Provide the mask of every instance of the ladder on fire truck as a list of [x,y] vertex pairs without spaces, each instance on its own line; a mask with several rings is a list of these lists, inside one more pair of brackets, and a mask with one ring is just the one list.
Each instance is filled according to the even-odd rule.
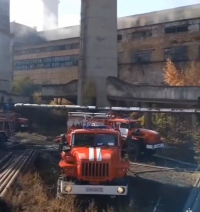
[[9,140],[11,141],[15,141],[15,121],[14,121],[12,116],[15,116],[13,114],[9,114],[9,111],[7,114],[8,125],[9,125],[10,136]]
[[8,139],[9,141],[14,142],[15,140],[15,114],[7,109],[8,108],[3,108],[5,109],[0,110],[0,118],[6,119],[5,120],[8,124],[9,131],[9,135],[10,135]]

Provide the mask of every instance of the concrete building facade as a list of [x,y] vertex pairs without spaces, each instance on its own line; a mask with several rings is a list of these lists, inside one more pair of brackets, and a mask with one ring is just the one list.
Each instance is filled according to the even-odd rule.
[[[198,60],[200,55],[199,53],[200,35],[200,19],[199,15],[200,3],[199,5],[176,8],[172,10],[168,10],[120,18],[118,20],[118,68],[116,76],[126,82],[136,85],[164,85],[163,70],[164,64],[167,58],[173,59],[178,67],[182,67],[192,60]],[[19,45],[14,45],[14,78],[15,80],[29,76],[38,84],[60,84],[67,83],[78,78],[78,67],[80,26],[74,26],[63,28],[33,33],[19,37],[14,41]]]

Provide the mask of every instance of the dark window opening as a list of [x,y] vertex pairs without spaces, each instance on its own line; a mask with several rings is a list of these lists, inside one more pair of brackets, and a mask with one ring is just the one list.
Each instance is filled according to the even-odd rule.
[[187,46],[179,46],[181,47],[168,48],[164,50],[164,52],[165,60],[170,59],[173,61],[183,61],[188,60],[188,51]]
[[122,41],[122,35],[118,35],[117,38],[118,41]]
[[151,57],[152,51],[143,51],[139,52],[132,52],[131,59],[133,64],[148,63],[151,61]]
[[182,32],[187,32],[188,30],[188,26],[186,25],[182,25],[184,26],[180,26],[168,27],[165,28],[165,34],[177,33]]
[[152,36],[152,31],[141,31],[137,32],[133,32],[132,35],[132,39],[138,39],[150,37]]

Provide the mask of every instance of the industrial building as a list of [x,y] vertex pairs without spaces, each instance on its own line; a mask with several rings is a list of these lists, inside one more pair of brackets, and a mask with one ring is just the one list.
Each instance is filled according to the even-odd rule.
[[[105,30],[103,36],[112,37],[114,50],[115,40],[114,33],[118,34],[117,38],[118,58],[118,66],[110,71],[105,73],[106,85],[100,86],[105,89],[102,95],[107,92],[107,98],[116,105],[127,104],[127,100],[132,105],[144,102],[156,103],[166,101],[170,104],[180,98],[183,103],[196,102],[198,94],[192,95],[193,91],[188,88],[184,90],[184,94],[176,89],[165,87],[163,73],[164,64],[167,58],[171,58],[176,64],[180,68],[192,60],[199,60],[200,19],[199,14],[200,4],[138,15],[118,18],[117,23],[118,33],[114,29],[115,23],[112,21],[112,29],[113,35],[110,36],[111,31],[107,30],[107,36]],[[80,44],[83,39],[80,35],[84,26],[83,21],[81,30],[79,25],[69,27],[45,30],[38,32],[36,28],[27,27],[17,23],[11,23],[14,29],[12,34],[13,42],[12,50],[13,54],[13,76],[15,80],[31,77],[36,83],[42,85],[42,95],[44,99],[51,99],[55,97],[67,98],[77,104],[77,98],[80,88],[78,89],[81,77],[80,70],[80,59],[83,55],[80,48]],[[100,37],[97,32],[89,31],[97,40],[101,41]],[[113,9],[112,16],[107,18],[114,19],[115,14]],[[92,45],[92,41],[89,45],[87,38],[87,48]],[[112,57],[116,57],[113,50]],[[96,80],[102,77],[96,76]],[[103,49],[101,49],[101,58]],[[110,3],[114,4],[114,1]],[[97,51],[91,54],[97,53]]]
[[[179,67],[191,60],[199,60],[200,18],[198,12],[200,8],[200,4],[193,6],[189,6],[144,14],[118,18],[118,77],[124,81],[137,85],[164,85],[163,74],[163,67],[165,60],[169,57],[173,59]],[[15,39],[13,50],[14,64],[14,80],[29,76],[38,84],[65,84],[78,78],[79,39],[80,33],[80,26],[68,27],[38,32],[33,28],[27,27],[23,34]],[[16,22],[11,24],[19,25]]]

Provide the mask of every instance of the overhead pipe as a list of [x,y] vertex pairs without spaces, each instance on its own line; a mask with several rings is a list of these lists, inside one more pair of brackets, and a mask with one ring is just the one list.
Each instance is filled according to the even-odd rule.
[[28,104],[19,103],[15,104],[15,107],[20,107],[39,108],[60,109],[65,109],[84,110],[92,110],[109,111],[128,112],[141,112],[160,113],[184,113],[193,114],[200,113],[200,109],[192,108],[188,109],[182,108],[159,108],[141,107],[104,107],[90,106],[72,105],[55,105],[37,104]]

